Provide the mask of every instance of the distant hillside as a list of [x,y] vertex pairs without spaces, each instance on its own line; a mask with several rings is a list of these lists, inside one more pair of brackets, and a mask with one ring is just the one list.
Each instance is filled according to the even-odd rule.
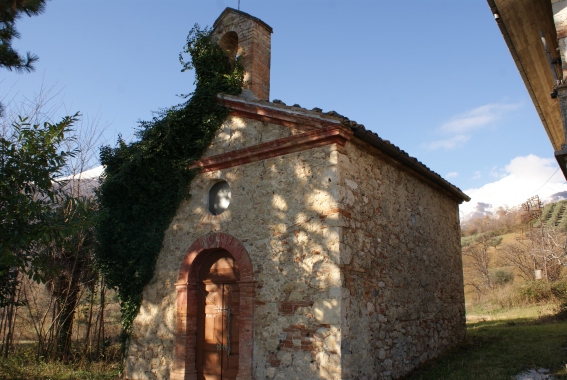
[[74,175],[70,175],[57,178],[61,182],[68,193],[71,193],[71,188],[74,196],[84,196],[89,198],[95,196],[95,190],[99,185],[99,180],[104,171],[104,167],[101,165]]
[[[478,201],[483,198],[474,193],[469,194],[473,199],[469,202],[461,204],[459,208],[461,222],[468,222],[478,218],[482,218],[486,216],[492,217],[496,215],[501,208],[508,209],[519,207],[521,203],[525,201],[528,197],[522,198],[520,201],[517,196],[514,197],[515,201],[512,203],[508,196],[508,192],[504,192],[504,195],[500,194],[501,199],[497,199],[488,201]],[[554,192],[550,193],[548,192],[539,193],[541,201],[546,204],[549,204],[567,199],[567,191]],[[498,193],[500,190],[491,187],[487,185],[485,189],[483,189],[485,199],[490,199],[489,194],[493,193]]]
[[[462,235],[461,239],[465,288],[465,296],[469,302],[489,301],[502,306],[519,305],[515,302],[525,295],[534,293],[531,289],[527,294],[522,286],[536,280],[545,279],[551,282],[564,279],[567,272],[567,265],[564,256],[563,243],[567,235],[567,199],[545,204],[541,210],[541,215],[538,219],[522,222],[529,218],[522,206],[511,209],[500,208],[494,215],[489,215],[463,222],[461,226]],[[530,211],[537,211],[537,203],[531,202],[536,208]],[[505,303],[500,303],[505,298]]]
[[[497,236],[515,232],[520,232],[526,228],[526,225],[521,222],[524,211],[520,206],[511,209],[507,208],[500,208],[483,216],[470,219],[461,220],[461,224],[462,236],[465,237],[480,234],[487,234],[490,236]],[[561,201],[547,203],[543,208],[541,219],[535,220],[533,227],[540,227],[542,222],[545,228],[556,227],[567,230],[567,200],[559,200]],[[467,238],[466,241],[472,240]]]
[[[567,229],[567,200],[562,200],[562,201],[551,203],[545,205],[542,211],[541,223],[543,223],[545,227],[559,227]],[[540,226],[540,221],[538,221],[534,224],[535,228]]]

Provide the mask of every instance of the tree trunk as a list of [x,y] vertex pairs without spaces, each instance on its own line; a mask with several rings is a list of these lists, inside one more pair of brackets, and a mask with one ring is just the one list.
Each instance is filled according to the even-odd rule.
[[13,299],[12,300],[8,306],[7,309],[7,315],[6,319],[7,323],[4,341],[4,350],[2,354],[5,359],[9,357],[8,356],[10,348],[10,340],[12,333],[12,324],[14,308]]
[[[97,357],[104,356],[104,320],[105,298],[105,290],[104,279],[101,279],[101,288],[100,292],[101,296],[100,305],[100,311],[99,326],[97,340]],[[102,341],[102,352],[101,349],[101,339]]]
[[0,352],[3,352],[3,350],[5,342],[5,321],[7,313],[7,308],[2,306],[1,311],[2,309],[2,314],[0,320],[0,338],[1,336],[0,345]]
[[[90,352],[90,333],[92,324],[93,312],[93,308],[95,291],[95,287],[93,284],[91,291],[91,295],[89,309],[89,316],[86,329],[85,343],[83,354],[83,358],[88,358],[88,356]],[[94,280],[93,283],[94,285]]]
[[80,285],[79,284],[79,278],[82,271],[82,260],[76,257],[70,270],[67,274],[60,277],[60,308],[61,306],[60,319],[57,331],[57,357],[64,362],[68,362],[70,352],[74,318],[75,311],[77,304]]
[[11,349],[14,345],[13,341],[14,337],[15,328],[16,322],[17,310],[20,303],[20,288],[16,286],[16,292],[12,306],[12,319],[11,324],[10,322],[11,327],[8,338],[8,342],[7,347]]

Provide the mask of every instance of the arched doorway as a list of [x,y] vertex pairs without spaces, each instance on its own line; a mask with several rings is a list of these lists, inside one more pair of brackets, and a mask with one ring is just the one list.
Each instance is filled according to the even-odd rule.
[[[217,257],[232,257],[237,273],[236,277],[239,292],[238,319],[238,351],[231,342],[231,354],[238,352],[238,372],[236,380],[252,380],[254,332],[254,294],[255,294],[253,269],[247,251],[237,239],[225,233],[219,232],[205,235],[197,239],[188,250],[182,261],[176,286],[177,295],[176,306],[176,325],[173,367],[170,374],[170,380],[196,380],[200,377],[197,371],[199,307],[199,299],[202,287],[201,275],[214,266],[215,256],[219,252],[229,253]],[[203,300],[203,315],[205,310],[205,304]],[[227,266],[224,262],[219,268]]]
[[239,366],[239,322],[240,290],[238,282],[240,277],[237,263],[231,255],[225,249],[211,253],[206,257],[199,272],[198,293],[196,366],[198,379],[209,380],[236,380]]

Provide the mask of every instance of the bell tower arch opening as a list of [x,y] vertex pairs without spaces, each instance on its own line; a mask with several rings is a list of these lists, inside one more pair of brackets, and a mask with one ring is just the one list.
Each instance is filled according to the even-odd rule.
[[224,50],[229,52],[231,58],[239,56],[245,71],[243,91],[242,95],[261,100],[269,101],[271,52],[271,36],[273,29],[263,21],[244,12],[231,8],[226,8],[213,25],[213,35]]
[[240,55],[238,41],[239,43],[238,35],[235,31],[230,31],[225,34],[222,37],[219,41],[219,45],[227,54],[231,60],[233,60]]

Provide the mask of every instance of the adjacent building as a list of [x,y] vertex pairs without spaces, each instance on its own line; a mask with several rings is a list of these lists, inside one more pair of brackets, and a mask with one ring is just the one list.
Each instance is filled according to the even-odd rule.
[[567,72],[567,0],[488,0],[488,4],[500,29],[521,76],[524,82],[555,152],[555,156],[564,175],[567,179],[567,168],[566,164],[567,156],[567,84],[565,80]]

